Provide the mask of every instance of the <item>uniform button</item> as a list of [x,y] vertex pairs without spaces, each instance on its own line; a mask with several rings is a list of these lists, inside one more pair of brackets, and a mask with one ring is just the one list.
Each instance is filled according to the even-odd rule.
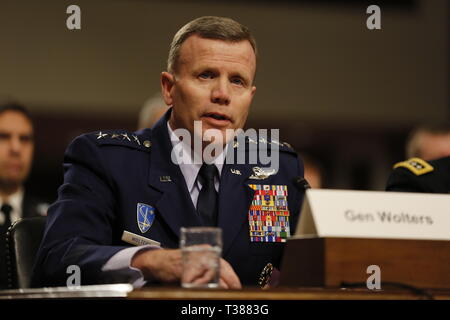
[[152,147],[151,146],[151,142],[149,140],[145,140],[143,143],[144,146],[148,148]]

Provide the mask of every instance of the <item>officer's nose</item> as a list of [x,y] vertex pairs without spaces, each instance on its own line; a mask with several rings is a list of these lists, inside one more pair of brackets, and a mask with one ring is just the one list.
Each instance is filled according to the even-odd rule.
[[214,85],[214,86],[211,93],[211,99],[213,103],[216,103],[222,105],[229,105],[231,100],[231,98],[229,84],[228,80],[224,78],[218,78]]

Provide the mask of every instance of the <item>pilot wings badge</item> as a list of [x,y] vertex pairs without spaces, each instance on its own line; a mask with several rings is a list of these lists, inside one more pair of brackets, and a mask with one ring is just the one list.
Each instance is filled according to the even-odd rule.
[[253,170],[253,174],[248,178],[252,179],[256,179],[259,180],[266,179],[270,176],[275,174],[277,170],[268,168],[253,167],[252,170]]
[[148,231],[152,224],[154,220],[155,216],[155,210],[152,206],[142,203],[138,203],[137,206],[137,220],[138,226],[141,232],[144,233]]

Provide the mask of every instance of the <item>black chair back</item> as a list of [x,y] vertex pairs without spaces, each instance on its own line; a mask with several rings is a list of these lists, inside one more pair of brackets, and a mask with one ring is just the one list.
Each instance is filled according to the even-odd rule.
[[7,269],[8,287],[11,289],[29,288],[30,286],[32,272],[34,261],[44,233],[46,221],[46,217],[34,217],[21,219],[11,225],[6,235],[6,257]]

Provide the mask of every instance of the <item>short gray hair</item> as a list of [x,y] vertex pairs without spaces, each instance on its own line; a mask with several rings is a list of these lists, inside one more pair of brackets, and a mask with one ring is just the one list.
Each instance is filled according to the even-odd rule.
[[256,42],[249,29],[245,26],[229,18],[212,16],[203,16],[192,21],[183,26],[175,35],[170,46],[170,47],[167,65],[167,70],[172,74],[176,69],[182,44],[190,35],[197,35],[202,38],[211,39],[215,39],[234,42],[238,42],[246,40],[250,42],[256,57],[257,55],[257,51]]

